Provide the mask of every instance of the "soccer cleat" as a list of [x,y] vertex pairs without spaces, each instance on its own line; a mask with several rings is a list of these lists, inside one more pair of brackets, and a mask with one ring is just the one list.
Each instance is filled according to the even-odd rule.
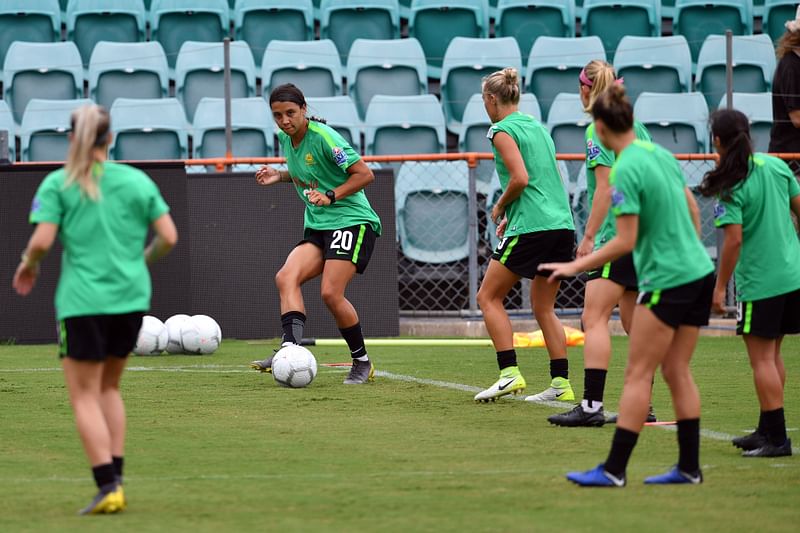
[[561,400],[562,401],[571,401],[575,399],[574,393],[569,380],[561,377],[555,377],[552,380],[549,388],[535,395],[527,396],[524,401],[536,402]]
[[120,485],[110,484],[110,487],[105,489],[101,488],[90,504],[79,512],[79,515],[102,514],[111,514],[123,511],[126,505],[124,494]]
[[474,398],[475,402],[491,402],[503,396],[511,394],[519,394],[523,392],[526,386],[525,378],[520,374],[505,377],[501,376],[500,379],[487,389],[476,394]]
[[691,474],[680,470],[676,465],[670,470],[663,474],[649,477],[644,480],[644,484],[701,484],[703,480],[702,472],[699,470],[695,473]]
[[[648,414],[645,423],[653,423],[658,421],[654,412],[652,403],[649,408]],[[612,424],[616,424],[617,422],[618,415],[612,415],[607,418],[606,423]]]
[[750,434],[732,439],[732,444],[736,447],[746,451],[758,449],[768,443],[766,436],[757,430],[750,433]]
[[774,457],[791,456],[792,454],[791,440],[787,438],[782,445],[778,446],[768,442],[758,448],[743,452],[742,457]]
[[591,487],[624,487],[626,484],[626,479],[624,475],[619,477],[613,475],[604,470],[604,464],[600,464],[594,469],[583,472],[571,472],[566,475],[568,480],[580,486]]
[[597,411],[592,413],[586,412],[580,404],[569,411],[560,414],[552,415],[547,419],[550,423],[558,426],[571,427],[601,427],[606,423],[604,412],[602,407]]
[[348,385],[364,384],[374,380],[374,367],[370,361],[365,361],[353,360],[352,365],[347,377],[342,383]]
[[[253,369],[263,373],[272,373],[272,363],[274,356],[280,349],[275,349],[273,355],[263,360],[256,360],[251,362],[249,366]],[[281,348],[283,348],[293,343],[289,342],[285,342],[281,344]]]

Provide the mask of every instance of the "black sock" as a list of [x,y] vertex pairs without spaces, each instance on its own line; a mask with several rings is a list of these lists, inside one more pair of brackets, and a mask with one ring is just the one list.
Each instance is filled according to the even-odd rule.
[[612,446],[604,466],[604,470],[617,477],[622,477],[625,473],[626,467],[639,436],[637,433],[621,428],[617,427],[612,442]]
[[565,356],[565,358],[555,359],[550,359],[550,372],[551,378],[561,377],[568,380],[568,360]]
[[602,402],[603,400],[605,383],[607,374],[607,370],[586,368],[584,371],[584,399],[590,402]]
[[784,408],[781,408],[770,411],[766,411],[762,412],[762,416],[764,424],[765,433],[769,442],[775,446],[779,446],[784,444],[787,438],[785,423],[784,412]]
[[297,344],[303,339],[303,332],[306,316],[302,313],[298,311],[291,311],[281,315],[281,320],[283,333],[282,338],[282,342],[289,342]]
[[759,420],[756,432],[763,436],[766,436],[766,428],[764,418],[764,413],[762,410],[759,415]]
[[678,468],[682,471],[691,474],[695,474],[699,469],[700,426],[699,418],[693,419],[677,420],[677,435],[679,450]]
[[115,472],[113,462],[96,466],[92,468],[93,476],[98,488],[102,488],[115,482]]
[[516,351],[513,349],[509,350],[496,352],[497,356],[498,366],[501,371],[506,368],[513,366],[517,366]]
[[124,457],[112,456],[112,462],[115,471],[115,475],[121,483],[123,475]]
[[367,355],[367,353],[361,328],[360,323],[357,323],[353,326],[339,330],[342,336],[346,342],[350,350],[352,359],[359,358]]

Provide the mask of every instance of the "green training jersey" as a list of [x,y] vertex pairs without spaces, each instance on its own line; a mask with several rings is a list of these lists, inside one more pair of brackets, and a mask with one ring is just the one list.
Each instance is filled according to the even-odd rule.
[[650,142],[636,140],[622,151],[613,166],[610,175],[612,190],[612,209],[615,216],[634,215],[639,216],[637,240],[633,254],[640,292],[669,289],[700,279],[714,270],[713,264],[697,234],[691,216],[685,194],[685,180],[678,162],[668,150]]
[[293,148],[291,138],[280,130],[277,134],[284,154],[287,160],[288,170],[298,195],[305,202],[304,227],[308,229],[321,230],[333,230],[361,224],[369,224],[377,235],[381,235],[381,225],[379,217],[372,208],[363,190],[343,198],[328,206],[317,206],[310,203],[306,195],[307,191],[316,189],[323,193],[344,183],[348,178],[347,169],[361,158],[337,131],[325,124],[310,120],[306,134],[298,146]]
[[736,286],[738,299],[742,301],[750,301],[763,299],[794,291],[800,287],[800,243],[791,218],[790,199],[800,194],[800,185],[784,161],[758,152],[751,158],[752,167],[746,179],[738,184],[731,192],[731,198],[727,201],[720,200],[715,209],[715,224],[719,227],[731,224],[742,225],[742,247],[735,271]]
[[[586,168],[588,205],[591,210],[596,187],[596,181],[595,170],[597,166],[612,167],[615,160],[614,152],[602,145],[596,132],[594,121],[586,130],[585,134],[586,150]],[[595,236],[595,250],[616,236],[615,218],[610,208]],[[650,134],[642,123],[634,120],[634,131],[637,139],[647,141],[651,140]]]
[[66,186],[66,171],[62,168],[47,175],[39,187],[34,198],[29,219],[31,223],[53,223],[59,226],[58,235],[63,247],[61,271],[55,298],[57,320],[79,316],[126,313],[149,310],[151,295],[151,281],[144,255],[145,241],[150,223],[170,211],[156,185],[144,172],[123,164],[105,162],[94,166],[94,173],[99,179],[100,199],[96,202],[85,197],[76,183]]
[[[552,139],[544,126],[532,116],[515,112],[491,126],[488,136],[491,140],[496,133],[503,132],[511,136],[517,145],[522,156],[529,179],[528,184],[520,196],[506,207],[506,214],[508,222],[504,237],[540,231],[562,229],[574,230],[574,224],[567,194],[563,185],[555,157],[555,147]],[[498,151],[492,142],[497,171],[502,189],[505,191],[510,180],[510,174]]]

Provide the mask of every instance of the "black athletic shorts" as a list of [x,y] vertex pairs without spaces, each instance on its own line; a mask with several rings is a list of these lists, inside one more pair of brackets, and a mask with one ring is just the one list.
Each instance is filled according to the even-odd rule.
[[628,291],[638,291],[638,281],[633,260],[632,252],[604,265],[599,270],[587,271],[588,280],[601,279],[607,279],[623,287]]
[[323,230],[305,229],[304,237],[298,246],[307,242],[313,244],[323,250],[324,260],[342,260],[349,261],[355,264],[357,273],[361,274],[365,271],[373,251],[377,237],[376,233],[369,224],[363,224],[334,230]]
[[60,357],[69,357],[73,359],[84,361],[103,361],[109,356],[124,358],[128,356],[135,346],[142,323],[144,312],[134,312],[123,314],[96,315],[72,317],[61,320],[58,324],[59,342],[59,351]]
[[764,299],[752,301],[740,301],[737,305],[737,334],[753,335],[764,338],[775,339],[787,334],[800,334],[800,289],[791,292]]
[[675,329],[682,325],[697,326],[703,326],[708,324],[715,281],[714,273],[710,273],[702,278],[674,288],[649,292],[640,292],[636,303],[645,305],[664,323]]
[[551,262],[572,262],[575,243],[574,231],[558,229],[529,233],[501,239],[491,258],[498,261],[515,274],[524,278],[532,279],[536,276],[550,276],[550,271],[538,271],[539,264]]

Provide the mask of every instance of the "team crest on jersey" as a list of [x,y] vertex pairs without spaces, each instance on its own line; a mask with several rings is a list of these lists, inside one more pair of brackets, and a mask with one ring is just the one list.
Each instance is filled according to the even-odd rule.
[[590,162],[594,160],[600,155],[601,151],[600,147],[594,143],[592,139],[587,140],[587,158]]
[[612,188],[611,201],[613,207],[617,207],[624,203],[625,199],[624,194],[620,190],[616,188]]
[[722,203],[718,202],[717,202],[714,207],[714,218],[718,220],[719,219],[723,217],[726,213],[726,209],[724,205]]
[[315,161],[311,153],[307,153],[305,156],[305,161],[308,166],[314,165],[315,163]]
[[345,151],[340,147],[333,147],[332,150],[333,159],[336,165],[341,167],[343,165],[347,162],[347,155]]

